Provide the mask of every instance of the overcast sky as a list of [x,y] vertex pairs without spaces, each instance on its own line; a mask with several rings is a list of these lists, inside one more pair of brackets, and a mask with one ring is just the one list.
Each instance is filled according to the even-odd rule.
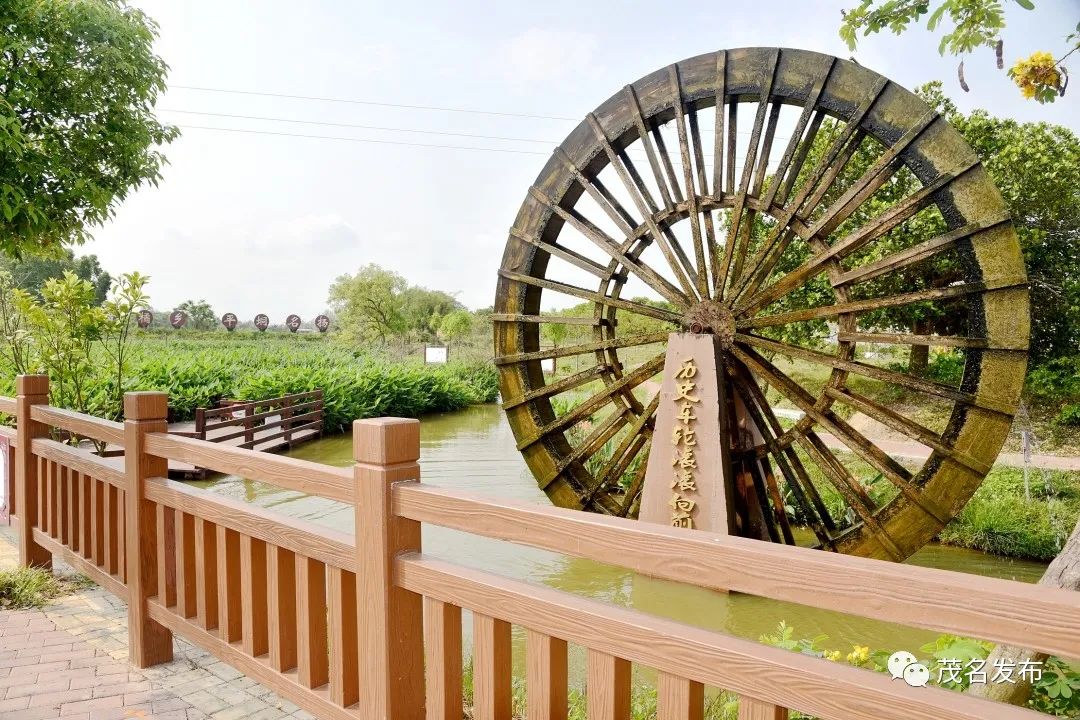
[[[836,34],[841,10],[856,0],[756,0],[752,2],[602,2],[551,0],[541,3],[347,2],[343,0],[133,0],[161,24],[158,51],[170,66],[170,90],[159,102],[162,118],[183,128],[183,136],[165,149],[170,162],[160,185],[135,192],[80,253],[96,253],[110,273],[137,269],[150,275],[153,306],[166,310],[186,299],[206,298],[219,315],[230,310],[245,319],[264,311],[277,323],[293,311],[307,320],[325,309],[328,284],[337,276],[370,262],[394,269],[415,283],[451,292],[472,309],[491,305],[506,233],[529,186],[552,149],[583,116],[625,84],[671,62],[717,49],[759,45],[805,48],[847,57],[851,55]],[[956,82],[956,59],[938,57],[936,37],[919,31],[899,38],[888,34],[863,40],[855,56],[860,63],[910,87],[938,78],[964,111],[981,106],[998,115],[1060,123],[1080,132],[1080,86],[1051,106],[1023,100],[987,49],[967,59],[965,70],[971,93],[963,94]],[[1034,13],[1007,2],[1006,65],[1038,49],[1061,50],[1065,36],[1080,18],[1080,0],[1037,0]],[[193,90],[180,85],[573,118],[565,120],[398,108]],[[508,141],[203,115],[194,112],[252,116],[527,139]],[[520,152],[493,152],[210,130],[206,127],[423,144],[495,148]]]

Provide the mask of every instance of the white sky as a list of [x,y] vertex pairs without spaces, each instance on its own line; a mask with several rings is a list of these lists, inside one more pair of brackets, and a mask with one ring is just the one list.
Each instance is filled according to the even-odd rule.
[[[529,186],[552,149],[583,116],[625,84],[671,62],[717,49],[761,45],[805,48],[847,57],[851,55],[836,34],[841,10],[856,0],[757,0],[753,2],[595,2],[552,0],[542,3],[347,2],[343,0],[133,0],[161,24],[158,51],[171,67],[169,93],[160,101],[161,117],[187,129],[166,151],[170,161],[160,186],[138,190],[79,253],[96,253],[110,273],[138,270],[150,274],[153,306],[166,310],[187,299],[207,298],[219,316],[229,310],[246,319],[265,311],[275,324],[294,311],[307,321],[325,309],[328,283],[370,261],[397,270],[412,282],[454,293],[470,308],[490,306],[507,231]],[[1051,106],[1023,100],[987,49],[966,60],[966,78],[973,91],[965,95],[956,83],[956,58],[937,56],[937,36],[918,31],[898,38],[888,34],[862,40],[855,59],[909,88],[939,78],[963,111],[976,107],[1024,121],[1054,121],[1080,132],[1080,85]],[[1037,0],[1034,13],[1007,2],[1006,66],[1038,49],[1060,50],[1080,16],[1079,0]],[[416,110],[194,91],[176,85],[320,96],[576,118],[564,121]],[[178,110],[235,114],[538,139],[538,144],[181,114]],[[409,142],[526,150],[537,154],[483,152],[212,131],[191,125]]]

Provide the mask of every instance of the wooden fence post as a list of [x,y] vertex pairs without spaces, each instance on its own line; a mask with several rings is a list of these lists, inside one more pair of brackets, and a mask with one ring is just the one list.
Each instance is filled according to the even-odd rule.
[[158,572],[165,572],[164,568],[158,568],[157,523],[155,508],[145,497],[145,479],[152,477],[167,477],[167,460],[149,455],[145,450],[145,438],[148,433],[167,432],[167,394],[159,392],[130,392],[124,394],[124,414],[126,493],[126,555],[128,586],[128,626],[130,662],[140,668],[172,661],[172,632],[149,617],[147,599],[157,593]]
[[284,433],[284,441],[291,449],[291,443],[292,435],[291,431],[292,427],[292,409],[293,401],[291,397],[284,397],[280,411],[280,415],[282,422],[282,429]]
[[254,422],[251,416],[255,410],[254,404],[246,404],[243,409],[244,415],[244,421],[243,426],[245,430],[244,440],[246,448],[253,449],[254,439]]
[[355,421],[353,425],[357,574],[359,618],[360,700],[361,715],[371,720],[423,720],[425,712],[422,597],[394,585],[394,560],[399,553],[419,550],[421,545],[420,523],[396,517],[391,506],[393,483],[419,480],[419,421],[410,419],[381,418]]
[[19,524],[18,532],[20,566],[52,567],[52,554],[33,540],[33,533],[38,513],[37,474],[37,462],[32,450],[32,439],[48,435],[48,426],[30,419],[31,406],[49,404],[49,379],[47,375],[19,375],[17,379],[16,414],[17,429],[15,453],[16,493]]
[[206,423],[205,418],[205,408],[195,408],[195,432],[200,440],[206,440],[206,434],[205,427]]

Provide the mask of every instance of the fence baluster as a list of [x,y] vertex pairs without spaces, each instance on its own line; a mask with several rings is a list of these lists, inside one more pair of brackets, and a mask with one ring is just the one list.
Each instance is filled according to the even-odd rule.
[[702,684],[664,672],[660,672],[658,683],[658,720],[702,720],[704,711],[704,688]]
[[527,714],[528,720],[566,720],[568,711],[567,650],[567,642],[535,631],[527,630],[526,646]]
[[510,720],[512,713],[512,652],[510,623],[474,612],[473,619],[474,640],[473,657],[474,699],[474,712],[477,720]]
[[240,571],[239,582],[241,593],[242,617],[242,641],[244,652],[253,657],[258,657],[268,652],[267,590],[266,577],[266,542],[243,535],[240,540]]
[[423,601],[424,608],[425,645],[427,677],[427,720],[460,720],[463,705],[462,692],[462,632],[460,607],[425,597]]
[[317,688],[327,683],[329,675],[327,633],[326,573],[324,564],[312,559],[296,555],[296,569],[298,589],[299,619],[297,626],[299,652],[298,663],[298,678],[301,684],[309,688]]
[[358,637],[357,616],[357,580],[354,574],[332,566],[329,571],[331,655],[330,697],[332,701],[344,707],[354,704],[359,698]]
[[268,562],[268,580],[270,631],[269,640],[271,666],[279,672],[286,672],[297,667],[297,610],[296,557],[294,552],[275,546],[271,546]]
[[359,584],[358,602],[364,613],[360,626],[361,682],[361,707],[363,716],[372,720],[418,720],[424,717],[423,619],[422,597],[394,584],[394,559],[399,553],[420,550],[420,523],[394,516],[391,505],[392,485],[397,482],[419,480],[419,422],[411,419],[379,418],[355,421],[353,425],[356,549]]
[[145,449],[146,434],[167,431],[167,394],[155,392],[132,392],[124,395],[125,468],[126,472],[126,557],[128,584],[128,625],[130,661],[140,668],[173,660],[171,632],[149,617],[147,600],[157,587],[156,547],[157,543],[156,515],[153,504],[145,499],[145,480],[150,477],[165,477],[167,473],[167,460],[149,455]]
[[738,720],[788,720],[788,710],[770,703],[762,701],[746,696],[741,696],[739,700]]
[[17,395],[16,400],[16,445],[14,449],[19,523],[19,561],[22,566],[52,567],[52,554],[34,541],[33,534],[36,517],[40,528],[40,503],[38,465],[32,451],[32,438],[47,436],[48,427],[30,418],[31,405],[43,405],[48,403],[49,381],[47,375],[19,375],[16,382]]
[[236,591],[237,584],[240,580],[240,537],[237,532],[217,525],[217,554],[218,628],[220,638],[229,643],[242,638],[241,596]]
[[177,611],[183,618],[191,618],[197,614],[196,582],[195,537],[194,527],[195,519],[192,515],[181,512],[175,524],[177,556],[176,565],[176,579]]
[[206,520],[198,519],[195,525],[195,559],[197,571],[196,584],[197,619],[201,626],[209,632],[218,628],[217,537],[216,526]]
[[590,648],[587,655],[587,715],[590,720],[630,720],[630,696],[631,664],[627,661]]

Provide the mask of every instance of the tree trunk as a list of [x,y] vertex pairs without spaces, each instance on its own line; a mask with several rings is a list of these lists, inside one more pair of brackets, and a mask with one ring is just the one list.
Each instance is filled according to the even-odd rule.
[[[910,347],[909,362],[909,372],[915,375],[922,376],[926,375],[928,367],[929,351],[929,345],[913,345]],[[918,320],[913,323],[912,328],[912,333],[918,335],[925,335],[931,333],[930,322],[927,320]]]
[[[1062,550],[1049,566],[1039,581],[1039,585],[1062,588],[1075,591],[1080,590],[1080,522],[1079,520],[1069,539]],[[968,694],[1015,705],[1025,705],[1033,691],[1031,682],[1017,678],[1017,682],[1013,684],[1005,682],[973,685],[968,689]],[[998,645],[989,655],[985,667],[993,668],[995,661],[1003,660],[1015,666],[1024,661],[1040,663],[1048,658],[1048,654],[1014,646]]]

